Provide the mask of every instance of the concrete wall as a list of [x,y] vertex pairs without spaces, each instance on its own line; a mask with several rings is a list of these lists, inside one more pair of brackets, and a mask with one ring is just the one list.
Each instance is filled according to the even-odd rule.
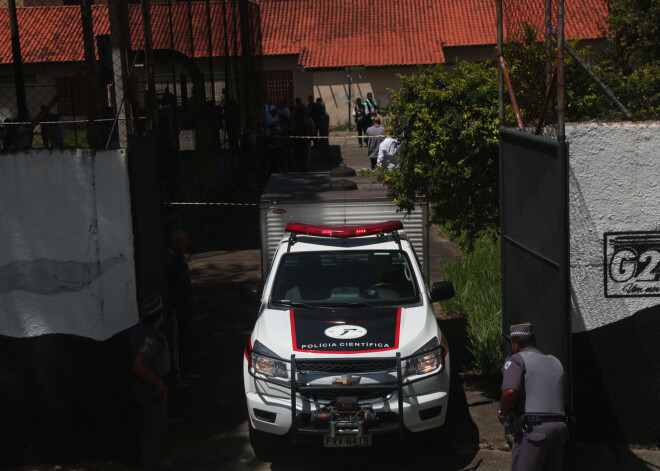
[[642,123],[580,124],[567,126],[566,132],[569,145],[570,257],[574,373],[577,410],[582,419],[577,425],[588,426],[588,438],[623,439],[633,443],[659,443],[660,436],[660,282],[660,123]]
[[96,340],[104,340],[137,322],[129,190],[124,151],[101,151],[94,155],[79,150],[61,152],[33,151],[27,154],[8,154],[0,157],[0,212],[3,216],[0,234],[5,249],[0,254],[0,334],[15,337],[31,337],[44,334],[63,333],[86,337]]
[[98,452],[99,447],[111,446],[123,436],[118,431],[125,419],[122,415],[130,401],[130,357],[126,330],[137,322],[137,314],[130,200],[126,156],[123,150],[91,152],[81,150],[59,151],[34,150],[26,153],[0,155],[0,236],[4,249],[0,251],[0,367],[0,402],[12,406],[3,410],[0,452],[6,461],[31,459],[37,453],[49,456]]

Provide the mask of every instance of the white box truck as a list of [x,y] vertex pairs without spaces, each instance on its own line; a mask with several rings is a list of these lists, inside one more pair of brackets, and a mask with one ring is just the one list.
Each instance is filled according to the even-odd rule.
[[428,203],[422,202],[411,213],[401,212],[388,196],[386,187],[369,176],[353,177],[333,176],[332,172],[273,174],[269,180],[260,199],[260,231],[262,255],[262,279],[265,280],[273,256],[289,222],[301,222],[320,225],[354,225],[375,223],[392,220],[400,220],[403,224],[403,229],[411,242],[425,277],[429,278],[428,229]]

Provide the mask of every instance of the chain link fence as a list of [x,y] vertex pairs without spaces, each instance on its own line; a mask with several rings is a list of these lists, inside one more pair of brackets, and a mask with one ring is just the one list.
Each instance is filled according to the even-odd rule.
[[182,154],[195,151],[198,163],[192,171],[198,172],[204,161],[215,160],[219,166],[236,166],[241,126],[249,117],[257,115],[264,101],[259,5],[246,0],[199,1],[145,0],[141,1],[109,0],[92,4],[93,0],[0,0],[0,29],[3,39],[0,44],[0,146],[3,152],[42,148],[51,149],[79,148],[110,149],[125,147],[131,137],[157,134],[162,144],[164,175],[166,181],[180,180],[186,171]]
[[[581,60],[567,42],[579,41],[584,44],[605,38],[605,19],[608,13],[608,0],[500,0],[501,14],[498,26],[502,38],[500,67],[503,73],[509,98],[506,102],[512,112],[504,114],[503,124],[537,133],[557,135],[559,127],[563,125],[565,105],[562,101],[565,88],[572,79],[577,81],[576,77],[566,77],[563,60],[569,55],[577,57],[576,62]],[[558,43],[563,45],[560,55],[557,50]],[[579,80],[585,78],[581,73]]]

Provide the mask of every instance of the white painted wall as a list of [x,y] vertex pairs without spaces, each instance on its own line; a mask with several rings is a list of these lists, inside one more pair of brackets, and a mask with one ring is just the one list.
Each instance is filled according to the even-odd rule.
[[36,150],[0,156],[0,239],[4,246],[0,253],[0,334],[15,337],[28,337],[56,333],[71,334],[103,341],[136,323],[137,314],[130,200],[126,155],[123,149],[92,152],[78,149],[61,151]]
[[[608,264],[615,252],[612,248],[605,254],[605,232],[652,232],[643,236],[649,242],[637,255],[647,252],[655,258],[653,246],[658,249],[657,256],[660,264],[660,245],[652,240],[654,231],[660,239],[660,123],[655,122],[639,123],[579,124],[565,126],[569,146],[570,255],[572,318],[573,333],[589,331],[628,317],[642,309],[660,304],[660,297],[646,294],[620,297],[605,297],[606,283],[610,285],[610,294],[615,293],[632,283],[642,289],[658,287],[659,281],[645,281],[634,278],[617,284],[608,278]],[[629,269],[640,260],[630,260],[623,263]]]

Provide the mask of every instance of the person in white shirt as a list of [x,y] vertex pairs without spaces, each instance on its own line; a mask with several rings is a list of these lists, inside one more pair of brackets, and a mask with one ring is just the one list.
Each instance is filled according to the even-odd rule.
[[279,123],[279,117],[277,108],[273,107],[270,111],[266,116],[264,126],[265,124],[265,134],[270,136],[273,125]]
[[[386,136],[380,144],[378,153],[377,164],[379,167],[391,170],[399,166],[396,160],[396,156],[400,150],[399,142],[394,138],[390,136]],[[387,134],[387,130],[385,130],[385,134]]]

